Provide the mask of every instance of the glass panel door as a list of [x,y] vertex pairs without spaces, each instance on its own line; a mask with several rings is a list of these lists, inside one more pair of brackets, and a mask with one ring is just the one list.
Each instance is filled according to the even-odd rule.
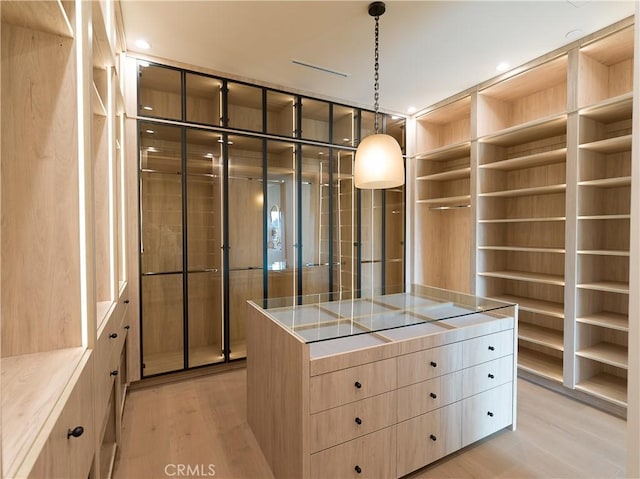
[[339,291],[342,299],[348,299],[352,297],[357,289],[357,244],[358,238],[357,234],[356,191],[353,180],[354,152],[338,150],[335,154],[334,180],[335,188],[334,215],[335,219],[334,224],[334,262],[336,266],[334,270],[334,291]]
[[223,276],[222,261],[222,220],[221,186],[222,178],[222,150],[218,134],[208,131],[187,128],[186,133],[187,209],[186,214],[188,281],[188,340],[189,355],[188,366],[192,367],[224,361],[223,334],[222,281]]
[[382,204],[383,190],[363,190],[361,190],[361,270],[362,277],[361,290],[363,296],[368,296],[372,294],[380,294],[382,286],[382,244],[383,240],[382,227]]
[[141,229],[142,347],[144,376],[182,369],[184,365],[183,332],[183,265],[182,254],[183,248],[182,223],[181,128],[141,122],[140,127],[140,186],[141,206],[140,217]]
[[247,300],[261,300],[263,294],[263,140],[241,136],[229,136],[227,141],[228,155],[228,207],[229,243],[228,247],[229,267],[229,337],[230,359],[246,357],[246,336],[245,332],[246,322]]

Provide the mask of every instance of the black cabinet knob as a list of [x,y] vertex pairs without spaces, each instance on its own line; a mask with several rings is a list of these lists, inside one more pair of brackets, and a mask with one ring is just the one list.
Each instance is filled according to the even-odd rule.
[[489,417],[493,417],[494,415],[494,413],[490,411],[488,411],[487,414]]
[[488,345],[488,350],[493,351],[495,350],[495,347],[490,345],[489,347]]
[[436,366],[437,368],[437,363],[434,361],[432,361],[431,360],[430,365],[435,368]]
[[436,440],[437,442],[437,437],[434,435],[432,434],[429,436],[431,440],[435,442]]
[[110,372],[111,377],[112,376],[116,376],[118,375],[118,371],[116,370],[114,370]]
[[129,304],[130,300],[129,299],[125,299],[127,300],[124,300],[124,304]]
[[71,437],[79,437],[84,433],[84,429],[82,426],[78,426],[72,429],[68,429],[67,436],[67,440]]
[[362,423],[362,419],[358,417],[356,417],[355,420],[356,424],[361,425]]
[[124,325],[124,329],[129,330],[130,329],[130,325],[126,325],[125,327]]
[[354,469],[356,472],[356,473],[360,474],[362,472],[362,468],[361,470],[360,466],[356,465]]
[[436,399],[437,397],[436,393],[431,392],[430,395],[431,398]]
[[493,379],[494,379],[494,375],[490,373],[488,374],[488,378]]
[[360,382],[358,381],[357,380],[354,384],[354,386],[358,389],[360,389],[362,386]]
[[114,339],[118,337],[118,334],[116,333],[111,333],[109,336],[109,338]]

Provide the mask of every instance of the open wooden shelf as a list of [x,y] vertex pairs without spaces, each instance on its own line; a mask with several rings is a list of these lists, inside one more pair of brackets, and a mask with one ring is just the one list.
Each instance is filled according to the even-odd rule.
[[566,249],[556,248],[550,248],[528,247],[502,246],[479,246],[478,248],[479,250],[502,251],[507,251],[530,252],[549,253],[564,254]]
[[610,188],[624,186],[631,186],[631,176],[626,176],[622,177],[604,178],[599,179],[584,181],[580,181],[578,184],[581,186],[588,186],[606,188]]
[[577,285],[578,288],[617,293],[629,293],[629,285],[628,283],[609,281],[600,281],[598,282],[582,283]]
[[444,197],[440,198],[422,199],[415,201],[419,204],[444,205],[450,205],[466,203],[470,203],[470,195],[458,195],[460,196]]
[[523,347],[519,347],[518,352],[518,365],[519,369],[535,374],[560,383],[563,383],[563,365],[561,359],[541,352],[528,349]]
[[583,255],[591,255],[612,256],[630,256],[630,252],[627,250],[578,250],[577,253]]
[[28,28],[34,30],[62,36],[69,38],[73,38],[74,34],[72,25],[61,0],[30,1],[10,0],[2,0],[1,17],[2,23],[6,23]]
[[582,144],[578,146],[581,149],[598,153],[609,154],[617,153],[631,150],[632,136],[631,134],[605,139]]
[[477,222],[486,224],[499,223],[514,223],[537,222],[555,222],[564,221],[567,219],[563,216],[561,217],[539,217],[517,218],[508,218],[490,219],[486,219],[480,220]]
[[564,318],[564,309],[563,305],[564,304],[512,295],[493,295],[492,298],[493,299],[510,303],[517,303],[520,310],[546,315],[559,318]]
[[626,219],[630,219],[630,214],[613,214],[609,215],[584,215],[578,216],[578,220],[613,220]]
[[518,328],[518,338],[529,342],[537,344],[560,351],[564,351],[563,336],[563,332],[521,321],[519,321]]
[[509,171],[522,168],[528,168],[538,166],[542,166],[566,161],[566,148],[561,148],[559,149],[532,154],[483,164],[478,167],[482,168]]
[[426,161],[446,161],[470,156],[470,141],[464,141],[466,142],[457,143],[453,145],[446,145],[415,156],[415,160]]
[[511,197],[526,196],[546,194],[551,194],[566,191],[566,184],[558,184],[556,185],[550,185],[526,188],[481,193],[479,196],[484,197]]
[[511,146],[551,137],[566,134],[567,117],[565,113],[541,119],[508,128],[493,134],[480,138],[481,142],[498,146]]
[[576,351],[576,355],[582,357],[620,368],[624,369],[628,369],[628,351],[626,347],[615,344],[605,342],[601,342],[594,345]]
[[576,389],[588,393],[592,395],[611,402],[623,407],[627,407],[627,381],[623,378],[610,374],[604,373],[600,373],[591,377],[576,384]]
[[599,312],[590,314],[579,317],[576,318],[576,321],[582,323],[622,331],[628,332],[629,324],[628,315],[625,315],[618,313],[606,311],[601,311]]
[[580,110],[580,115],[602,123],[611,123],[630,118],[632,117],[633,103],[632,105],[633,96],[631,92],[612,98],[608,98],[597,104]]
[[107,111],[105,105],[101,96],[95,83],[93,83],[92,96],[92,109],[94,114],[105,117],[107,116]]
[[417,177],[416,180],[420,181],[424,180],[429,181],[445,181],[452,180],[456,179],[469,178],[470,174],[470,167],[466,167],[459,169],[448,171]]
[[499,278],[523,281],[563,286],[565,284],[563,276],[538,273],[519,271],[513,271],[505,270],[503,271],[490,271],[477,273],[481,276]]

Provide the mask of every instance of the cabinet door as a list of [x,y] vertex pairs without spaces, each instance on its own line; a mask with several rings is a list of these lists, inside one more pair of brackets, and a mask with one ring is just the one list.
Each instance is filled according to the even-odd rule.
[[481,392],[509,382],[513,381],[513,356],[510,355],[469,368],[463,370],[462,391],[464,397],[468,397]]
[[[72,390],[58,419],[34,466],[29,474],[29,478],[87,478],[89,471],[94,451],[95,437],[92,399],[93,395],[92,386],[93,363],[91,357]],[[68,434],[75,429],[78,437]],[[78,427],[83,427],[83,432],[79,434]]]
[[461,422],[462,418],[461,403],[458,402],[398,424],[397,429],[397,477],[403,476],[459,449],[461,445]]
[[511,382],[463,400],[463,406],[462,419],[463,423],[462,432],[462,448],[509,425],[512,424],[512,403],[513,397],[512,382]]
[[310,426],[310,451],[315,452],[395,424],[396,420],[396,391],[386,393],[311,415]]
[[395,478],[396,474],[396,432],[395,426],[393,426],[311,455],[310,474],[311,479],[348,478],[367,478],[372,479]]
[[404,386],[437,377],[458,370],[462,369],[462,348],[461,343],[455,343],[444,346],[433,348],[398,357],[398,387]]
[[447,405],[462,399],[462,370],[439,377],[418,383],[398,389],[397,393],[398,401],[398,407],[397,416],[399,422],[412,418]]
[[369,397],[381,393],[396,389],[396,359],[392,358],[313,377],[310,380],[310,412],[314,413]]
[[497,333],[471,339],[463,342],[463,367],[468,367],[495,359],[499,358],[503,356],[513,354],[513,330],[510,329]]

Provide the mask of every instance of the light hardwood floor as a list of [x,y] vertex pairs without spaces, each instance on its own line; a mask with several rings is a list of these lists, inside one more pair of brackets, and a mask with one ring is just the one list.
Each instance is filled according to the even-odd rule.
[[[202,377],[134,390],[129,393],[123,419],[122,446],[115,465],[114,479],[138,479],[175,477],[178,464],[190,465],[205,472],[198,477],[206,477],[210,463],[214,466],[216,478],[273,478],[246,421],[246,369],[238,369]],[[516,432],[504,430],[407,477],[412,478],[603,478],[624,477],[626,421],[520,379],[518,385],[518,427]]]

